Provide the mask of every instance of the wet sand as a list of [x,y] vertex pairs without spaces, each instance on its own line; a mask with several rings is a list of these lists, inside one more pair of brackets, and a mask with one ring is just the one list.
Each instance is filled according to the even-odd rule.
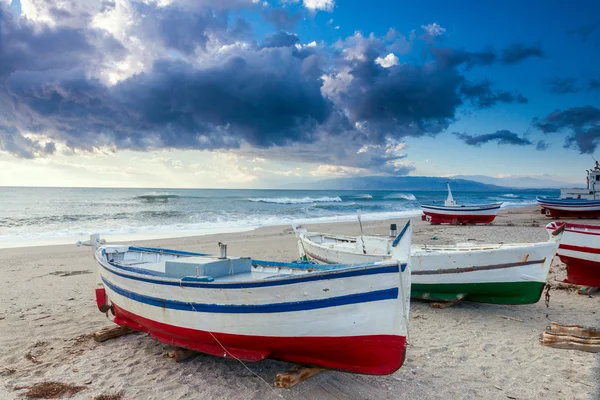
[[[446,309],[434,309],[427,302],[413,301],[411,307],[408,356],[403,368],[390,376],[365,376],[326,370],[289,390],[274,389],[272,385],[276,373],[289,369],[290,364],[271,360],[243,365],[234,360],[201,355],[187,362],[177,363],[163,355],[172,347],[152,340],[147,334],[137,333],[98,344],[91,339],[90,333],[114,324],[95,308],[94,291],[96,266],[89,248],[62,245],[0,249],[0,399],[22,398],[25,391],[12,389],[44,381],[57,381],[86,386],[72,399],[90,399],[99,394],[123,391],[124,399],[320,399],[600,399],[600,355],[543,347],[538,338],[550,321],[600,327],[600,293],[592,297],[578,295],[575,291],[552,289],[549,308],[542,299],[538,304],[517,306],[488,305],[464,302]],[[472,241],[481,243],[546,241],[548,236],[544,227],[550,220],[539,214],[536,207],[503,210],[492,226],[431,226],[414,218],[413,243],[444,244]],[[298,258],[296,242],[289,226],[279,226],[238,233],[146,241],[135,244],[216,253],[218,240],[228,242],[228,254],[284,261]],[[311,230],[352,235],[359,234],[358,223],[306,225]],[[388,234],[390,221],[402,225],[403,220],[367,222],[363,224],[366,234]],[[556,258],[548,279],[553,283],[564,278],[564,266]]]

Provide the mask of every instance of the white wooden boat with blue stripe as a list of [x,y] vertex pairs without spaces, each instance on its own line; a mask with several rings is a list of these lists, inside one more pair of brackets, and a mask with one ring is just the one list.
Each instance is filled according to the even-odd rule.
[[[476,302],[500,304],[526,304],[538,302],[542,293],[553,257],[556,253],[561,235],[558,231],[548,242],[535,243],[495,244],[475,244],[469,243],[446,246],[413,245],[411,251],[411,297],[416,298],[443,301],[453,301],[459,299]],[[298,240],[300,256],[323,263],[356,263],[386,260],[395,241],[394,237],[376,236],[348,236],[309,232],[305,228],[294,227]]]
[[98,308],[114,317],[114,323],[148,333],[154,338],[162,342],[222,357],[232,357],[245,361],[257,361],[268,358],[366,374],[390,374],[401,366],[405,358],[410,286],[410,228],[392,252],[392,260],[356,265],[320,265],[263,261],[234,257],[220,258],[203,254],[163,249],[116,245],[99,246],[97,238],[91,240],[99,266],[100,279],[96,293]]

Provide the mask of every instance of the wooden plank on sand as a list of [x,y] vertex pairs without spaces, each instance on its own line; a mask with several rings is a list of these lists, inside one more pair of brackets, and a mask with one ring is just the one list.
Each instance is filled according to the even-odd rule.
[[106,328],[94,333],[93,335],[95,342],[103,342],[107,340],[115,338],[135,332],[135,330],[125,326],[118,326],[116,327]]
[[322,371],[323,368],[300,366],[295,366],[295,367],[286,372],[280,373],[276,375],[276,380],[274,383],[275,386],[279,388],[289,388],[301,382]]
[[595,353],[600,353],[600,338],[595,338],[576,336],[565,334],[559,334],[544,332],[541,339],[543,345],[550,347],[564,349],[571,349]]
[[583,337],[600,338],[600,330],[595,328],[588,327],[584,327],[579,325],[563,325],[555,322],[551,322],[551,326],[547,327],[547,332],[557,334],[568,334]]
[[195,357],[199,355],[199,353],[195,351],[187,349],[182,348],[178,348],[176,349],[167,351],[166,356],[173,359],[177,363],[185,361]]

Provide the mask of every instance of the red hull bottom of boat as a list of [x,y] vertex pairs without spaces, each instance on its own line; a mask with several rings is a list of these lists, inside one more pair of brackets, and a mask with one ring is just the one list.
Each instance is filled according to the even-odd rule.
[[577,211],[557,210],[546,208],[541,208],[541,214],[545,215],[552,218],[582,218],[580,219],[587,218],[600,218],[600,211],[588,211],[590,212],[582,211]]
[[424,212],[421,218],[424,221],[430,222],[432,224],[452,224],[456,225],[461,224],[482,224],[491,223],[495,219],[496,215],[450,215],[440,214],[428,212]]
[[236,358],[243,361],[258,361],[268,358],[284,361],[364,374],[381,375],[391,374],[402,366],[406,355],[406,338],[402,336],[388,335],[380,335],[337,337],[273,337],[215,333],[174,326],[154,321],[129,312],[113,304],[115,316],[114,323],[148,333],[155,339],[164,343],[226,358]]
[[566,256],[558,255],[562,262],[566,264],[567,268],[567,282],[572,284],[595,287],[600,287],[600,263]]

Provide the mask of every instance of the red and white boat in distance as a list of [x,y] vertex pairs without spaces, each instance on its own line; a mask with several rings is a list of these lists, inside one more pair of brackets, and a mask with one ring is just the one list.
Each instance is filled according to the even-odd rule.
[[566,282],[574,284],[595,287],[600,287],[600,226],[557,222],[555,221],[547,224],[546,229],[551,233],[565,224],[565,229],[558,248],[557,254],[562,262],[566,264],[567,268],[567,277]]
[[537,198],[537,202],[541,207],[541,212],[542,214],[552,218],[596,218],[600,217],[600,200],[568,199],[557,199]]
[[586,188],[574,188],[570,189],[566,188],[561,189],[561,193],[559,198],[538,198],[537,201],[541,208],[541,213],[552,218],[600,218],[600,190],[596,190],[596,183],[600,181],[600,166],[597,160],[595,167],[590,170],[586,170]]
[[421,205],[423,213],[421,219],[432,224],[482,224],[491,223],[495,218],[502,203],[494,203],[474,205],[458,205],[453,198],[449,183],[447,183],[448,189],[448,196],[443,206],[439,205]]

